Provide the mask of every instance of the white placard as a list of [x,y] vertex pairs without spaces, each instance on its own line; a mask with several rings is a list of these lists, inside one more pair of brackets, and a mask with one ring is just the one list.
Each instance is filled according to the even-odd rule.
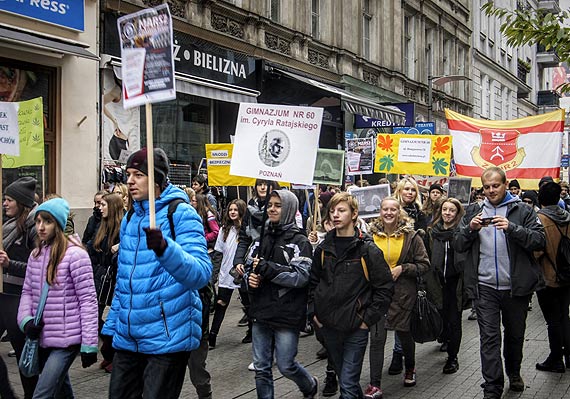
[[390,196],[390,184],[381,184],[377,185],[364,187],[350,186],[348,192],[357,199],[359,210],[359,216],[366,219],[371,218],[378,217],[380,214],[381,203],[384,198]]
[[0,154],[18,156],[20,155],[19,124],[18,119],[19,103],[15,102],[0,102]]
[[238,115],[234,146],[229,174],[233,175],[285,182],[293,182],[306,185],[312,185],[323,111],[323,108],[286,106],[266,104],[241,103]]
[[398,162],[405,162],[426,163],[430,163],[430,155],[432,139],[412,138],[400,138],[399,145],[398,158]]

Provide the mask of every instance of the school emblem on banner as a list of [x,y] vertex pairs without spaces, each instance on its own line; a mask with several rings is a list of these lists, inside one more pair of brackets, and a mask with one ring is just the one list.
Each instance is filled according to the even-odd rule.
[[497,166],[505,170],[513,169],[520,165],[526,156],[524,148],[518,148],[518,139],[520,134],[518,130],[504,130],[485,128],[480,129],[481,141],[480,147],[473,147],[471,152],[474,163],[483,168],[487,168],[493,166]]

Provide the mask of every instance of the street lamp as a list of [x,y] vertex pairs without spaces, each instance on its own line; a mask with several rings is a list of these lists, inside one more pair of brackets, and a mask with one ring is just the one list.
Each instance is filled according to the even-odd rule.
[[439,86],[448,83],[455,81],[470,80],[469,78],[463,75],[454,75],[434,76],[428,75],[428,121],[432,123],[432,110],[433,106],[432,101],[433,103],[432,94],[432,87],[434,84]]

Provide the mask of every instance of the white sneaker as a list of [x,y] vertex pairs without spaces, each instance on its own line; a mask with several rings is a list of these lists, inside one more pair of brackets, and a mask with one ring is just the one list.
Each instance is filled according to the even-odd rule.
[[248,366],[248,370],[251,371],[255,371],[255,367],[253,362],[251,362]]

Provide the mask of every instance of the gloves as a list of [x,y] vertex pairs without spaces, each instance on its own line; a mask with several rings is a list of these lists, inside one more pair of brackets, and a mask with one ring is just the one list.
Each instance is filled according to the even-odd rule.
[[44,326],[44,322],[40,320],[40,324],[36,326],[33,319],[32,319],[25,324],[24,329],[25,336],[31,339],[38,339],[42,330]]
[[86,353],[82,352],[80,355],[81,359],[82,368],[87,368],[97,362],[97,354],[96,352]]
[[162,255],[167,247],[167,243],[164,238],[160,229],[153,229],[144,227],[143,229],[146,234],[147,242],[147,247],[155,252],[157,256],[162,256]]

